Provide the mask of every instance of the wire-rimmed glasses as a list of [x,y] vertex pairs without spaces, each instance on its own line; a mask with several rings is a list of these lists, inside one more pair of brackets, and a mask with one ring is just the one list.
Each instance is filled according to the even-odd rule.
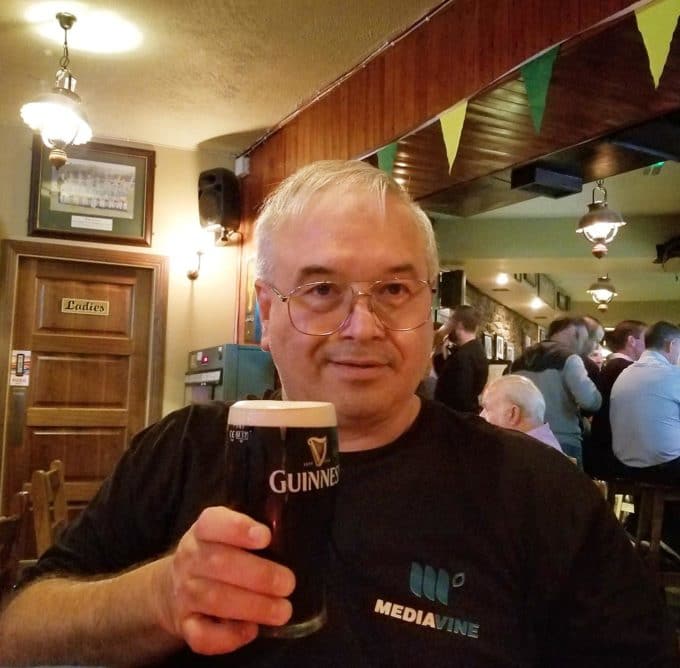
[[304,334],[315,336],[324,336],[332,334],[342,328],[350,317],[355,301],[361,297],[367,297],[371,311],[386,329],[394,331],[408,331],[418,328],[430,320],[432,295],[435,291],[428,281],[416,279],[396,279],[379,280],[369,284],[365,290],[356,289],[355,284],[329,281],[319,281],[302,284],[284,294],[272,285],[268,285],[281,302],[287,304],[289,319],[294,328]]

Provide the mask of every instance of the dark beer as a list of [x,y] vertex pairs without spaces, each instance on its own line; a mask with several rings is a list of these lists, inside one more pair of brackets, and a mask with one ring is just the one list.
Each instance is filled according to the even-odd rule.
[[286,626],[262,628],[265,635],[287,638],[302,637],[322,627],[326,617],[324,583],[331,524],[334,510],[336,487],[339,480],[339,460],[335,411],[333,404],[317,402],[260,401],[242,401],[230,406],[226,442],[227,505],[269,526],[273,539],[263,555],[292,569],[296,577],[296,587],[290,599],[293,607],[292,618]]

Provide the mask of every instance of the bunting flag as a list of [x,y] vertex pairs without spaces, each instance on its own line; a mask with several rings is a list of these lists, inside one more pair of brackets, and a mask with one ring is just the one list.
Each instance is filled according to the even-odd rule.
[[521,67],[521,71],[526,91],[535,132],[539,134],[541,129],[549,85],[552,76],[553,66],[560,47],[556,46]]
[[466,113],[468,101],[464,100],[455,105],[440,116],[440,122],[448,160],[449,173],[451,170],[457,154],[461,135]]
[[635,11],[638,28],[642,36],[649,60],[649,64],[655,87],[657,89],[664,69],[669,52],[670,46],[680,13],[680,0],[658,0],[646,6]]
[[392,173],[397,151],[397,141],[384,147],[378,151],[378,164],[379,168],[389,174],[393,174]]

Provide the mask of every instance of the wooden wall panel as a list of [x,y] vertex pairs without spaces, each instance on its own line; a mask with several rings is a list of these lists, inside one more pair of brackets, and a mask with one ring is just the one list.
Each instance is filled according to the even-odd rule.
[[[540,0],[459,0],[450,4],[358,69],[325,95],[309,105],[254,149],[251,154],[251,173],[262,174],[265,191],[276,182],[275,172],[284,177],[310,161],[323,158],[345,158],[362,156],[412,131],[462,99],[471,97],[539,52],[584,31],[598,23],[633,8],[637,4],[627,0],[563,0],[559,3]],[[251,187],[250,177],[245,180],[244,189]],[[284,154],[281,145],[279,136],[283,137]]]

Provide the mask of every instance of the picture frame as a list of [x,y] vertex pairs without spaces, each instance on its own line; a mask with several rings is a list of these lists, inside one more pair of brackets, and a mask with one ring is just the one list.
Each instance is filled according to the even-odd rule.
[[542,326],[538,326],[537,331],[537,338],[540,343],[546,339],[546,330]]
[[483,345],[486,358],[489,360],[493,359],[493,339],[491,334],[484,332],[483,335]]
[[504,338],[500,335],[496,335],[495,340],[495,360],[503,360],[505,355],[505,342]]
[[505,348],[505,359],[509,361],[510,362],[514,362],[515,356],[515,351],[514,344],[507,342]]
[[525,334],[524,339],[524,350],[527,350],[533,343],[531,336]]
[[144,149],[91,142],[82,146],[73,146],[68,149],[68,162],[57,171],[49,162],[49,149],[44,146],[39,135],[35,135],[33,140],[28,227],[28,235],[121,244],[151,246],[155,163],[155,151]]

